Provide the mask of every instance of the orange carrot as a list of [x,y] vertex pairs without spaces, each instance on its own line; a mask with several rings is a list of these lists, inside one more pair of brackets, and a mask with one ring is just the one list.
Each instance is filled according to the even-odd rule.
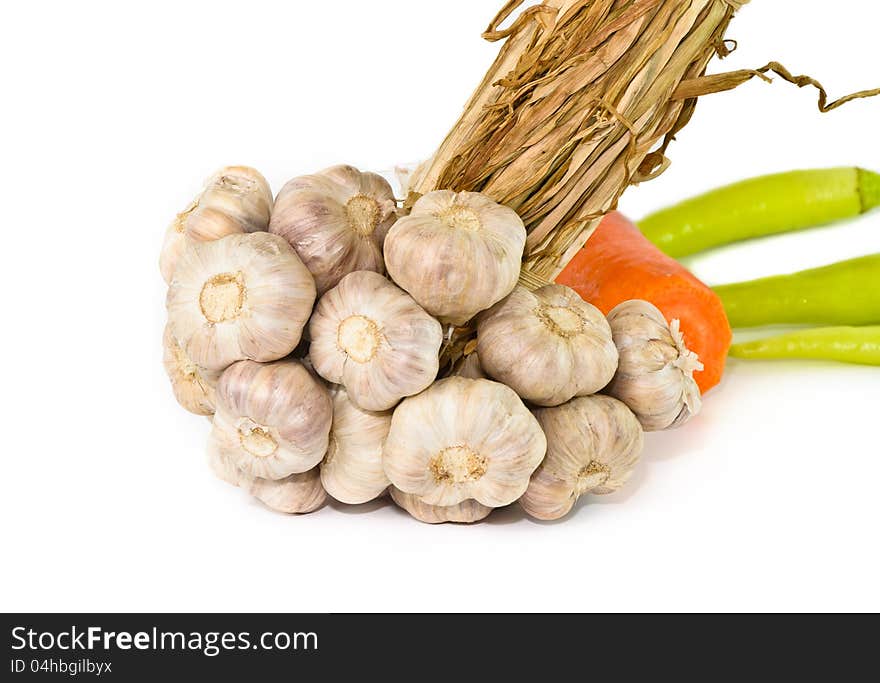
[[615,306],[627,300],[638,299],[649,301],[659,308],[668,320],[679,319],[687,346],[699,356],[706,369],[693,375],[703,393],[720,383],[732,337],[732,332],[721,301],[715,293],[680,264],[662,252],[640,233],[637,227],[618,212],[610,212],[603,220],[584,248],[575,257],[557,279],[558,283],[571,287],[585,299],[607,314]]

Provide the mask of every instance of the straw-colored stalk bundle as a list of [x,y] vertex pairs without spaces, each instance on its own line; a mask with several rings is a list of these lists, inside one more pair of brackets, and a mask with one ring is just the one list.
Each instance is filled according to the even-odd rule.
[[422,193],[439,188],[482,192],[519,212],[529,232],[524,265],[524,281],[535,275],[538,282],[552,280],[583,245],[603,215],[612,208],[628,185],[655,176],[665,165],[662,153],[648,154],[666,136],[672,134],[688,120],[694,103],[674,96],[681,82],[700,77],[719,47],[738,2],[723,0],[551,0],[525,11],[507,32],[496,29],[523,0],[509,1],[486,33],[487,39],[509,38],[461,117],[432,160],[413,181],[412,190]]
[[555,278],[584,244],[604,214],[613,208],[627,186],[656,177],[669,165],[664,153],[673,136],[689,121],[699,96],[732,88],[769,70],[800,86],[811,85],[820,88],[820,109],[828,110],[853,98],[877,93],[861,92],[829,105],[820,84],[806,77],[794,77],[776,62],[761,69],[706,76],[705,71],[712,56],[729,52],[723,37],[734,12],[749,0],[549,0],[523,11],[509,29],[498,30],[524,0],[510,0],[492,22],[484,37],[490,40],[508,39],[462,115],[434,156],[415,173],[409,188],[417,195],[436,189],[479,191],[516,210],[526,223],[528,235],[521,282],[532,289]]

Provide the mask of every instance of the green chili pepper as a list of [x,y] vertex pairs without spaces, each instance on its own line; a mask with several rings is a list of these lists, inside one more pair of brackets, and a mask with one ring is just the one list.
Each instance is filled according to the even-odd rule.
[[780,324],[837,325],[863,325],[880,324],[880,253],[805,271],[715,287],[714,291],[720,296],[732,327],[749,327]]
[[832,327],[799,331],[746,343],[732,345],[730,352],[731,356],[747,359],[806,359],[829,360],[847,363],[880,366],[880,325],[867,327]]
[[857,168],[846,168],[795,171],[750,179],[709,192],[648,216],[637,223],[645,236],[670,256],[682,257],[715,247],[753,238],[795,231],[827,224],[860,215],[880,205],[880,174]]

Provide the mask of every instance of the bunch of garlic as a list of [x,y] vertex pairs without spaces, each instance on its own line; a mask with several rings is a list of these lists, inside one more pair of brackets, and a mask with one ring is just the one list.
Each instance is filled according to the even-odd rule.
[[317,304],[309,326],[311,341],[309,355],[316,372],[327,380],[344,386],[352,400],[363,409],[377,411],[390,410],[403,398],[423,391],[435,380],[439,367],[439,351],[442,340],[441,325],[430,316],[408,295],[379,274],[368,271],[359,271],[346,276],[335,288],[325,294]]
[[271,190],[265,178],[255,169],[241,166],[228,166],[211,176],[202,192],[185,210],[178,214],[167,230],[160,256],[160,270],[168,285],[172,282],[177,263],[190,241],[211,241],[233,234],[263,231],[267,229],[273,204]]
[[386,267],[394,282],[409,293],[426,311],[444,323],[460,326],[513,291],[519,277],[526,236],[524,224],[516,212],[480,194],[467,192],[435,191],[422,196],[414,205],[409,215],[397,221],[386,236],[384,246]]
[[370,270],[381,274],[385,272],[382,250],[385,237],[397,217],[396,204],[392,189],[385,179],[373,173],[363,173],[351,166],[336,166],[315,174],[297,178],[287,183],[278,194],[268,230],[285,238],[296,251],[315,279],[319,295],[336,286],[343,277],[355,271]]
[[519,286],[506,298],[478,318],[477,333],[477,351],[482,369],[491,377],[510,386],[523,398],[537,405],[546,406],[559,405],[576,396],[586,396],[598,392],[610,382],[617,368],[618,354],[608,322],[599,310],[582,300],[575,291],[565,286],[552,284],[531,292]]
[[[515,504],[537,519],[556,519],[568,513],[580,495],[616,491],[629,477],[643,446],[643,430],[679,425],[699,409],[699,393],[691,375],[700,363],[685,347],[676,322],[670,325],[646,302],[627,302],[606,317],[566,286],[548,285],[532,292],[517,284],[527,234],[516,212],[478,193],[434,191],[417,200],[408,216],[399,218],[392,190],[381,177],[344,165],[290,181],[273,202],[267,182],[253,169],[224,168],[177,222],[162,257],[163,273],[169,281],[163,358],[177,401],[194,414],[212,416],[208,461],[216,475],[278,511],[303,514],[320,508],[330,496],[343,504],[359,505],[385,496],[418,520],[429,524],[479,522],[496,509]],[[438,377],[444,342],[463,354]],[[478,334],[471,342],[455,347],[465,325]]]
[[179,261],[166,300],[171,333],[189,358],[198,366],[220,371],[237,360],[248,359],[265,362],[284,358],[298,345],[316,296],[314,280],[291,247],[280,237],[264,232],[232,235],[213,242],[191,242]]
[[633,411],[646,431],[658,431],[682,426],[702,408],[700,390],[693,376],[694,371],[704,369],[698,357],[687,348],[677,320],[669,324],[658,309],[646,301],[634,300],[621,303],[609,313],[608,319],[620,357],[618,370],[605,392],[622,401]]
[[629,478],[642,451],[644,439],[642,428],[634,415],[623,403],[606,396],[578,397],[563,405],[535,410],[535,416],[546,434],[548,445],[546,457],[533,475],[520,504],[529,515],[541,520],[555,520],[568,514],[579,497],[587,493],[608,494],[618,490]]

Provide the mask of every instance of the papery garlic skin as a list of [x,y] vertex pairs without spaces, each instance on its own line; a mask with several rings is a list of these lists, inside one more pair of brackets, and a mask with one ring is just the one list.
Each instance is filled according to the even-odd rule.
[[395,410],[384,451],[384,467],[390,481],[403,492],[414,495],[428,505],[451,506],[472,499],[488,507],[501,507],[515,501],[525,492],[531,475],[543,459],[547,446],[547,441],[536,420],[510,388],[492,381],[451,377],[437,382],[421,394],[404,400]]
[[506,298],[478,317],[477,332],[477,348],[482,367],[490,377],[510,386],[524,399],[541,406],[553,406],[562,404],[574,397],[594,394],[606,386],[613,377],[618,365],[618,352],[612,338],[611,328],[601,311],[581,299],[575,291],[562,285],[551,284],[532,292],[519,286]]
[[645,301],[635,300],[621,303],[610,312],[608,318],[620,356],[619,368],[613,380],[605,390],[607,394],[624,402],[635,414],[646,431],[658,431],[681,426],[700,411],[702,403],[699,387],[693,377],[694,371],[702,370],[703,366],[696,354],[687,349],[677,319],[668,324],[660,309]]
[[276,480],[311,470],[320,463],[327,451],[332,417],[332,404],[326,388],[298,361],[286,360],[268,364],[240,360],[223,373],[217,387],[216,408],[210,440],[215,449],[248,476]]
[[344,388],[338,387],[331,390],[333,406],[333,417],[328,450],[320,466],[320,476],[323,487],[337,501],[348,504],[362,504],[380,497],[390,485],[383,468],[382,458],[383,446],[391,425],[391,414],[365,411],[352,402]]
[[166,301],[171,332],[196,365],[213,370],[222,370],[235,361],[246,359],[267,362],[288,356],[298,344],[316,297],[314,280],[291,247],[280,237],[263,232],[249,234],[232,235],[213,242],[191,242],[179,262]]
[[210,371],[198,366],[189,358],[171,333],[170,326],[166,326],[163,337],[163,363],[167,374],[171,382],[173,392],[179,404],[193,414],[207,416],[214,414],[215,396],[215,389],[221,373],[217,371]]
[[172,282],[177,263],[190,240],[205,241],[220,239],[232,234],[262,231],[267,230],[273,203],[273,198],[268,182],[259,172],[252,168],[240,166],[230,166],[220,170],[210,178],[202,192],[185,210],[178,214],[167,229],[160,257],[160,271],[168,285]]
[[532,476],[527,490],[520,500],[520,504],[529,515],[541,520],[559,519],[569,513],[579,497],[585,493],[602,494],[612,493],[624,485],[631,475],[643,449],[644,439],[643,430],[633,413],[622,403],[610,397],[600,395],[576,398],[561,406],[537,409],[534,413],[547,437],[548,447],[545,459]]
[[350,273],[363,270],[384,273],[383,244],[386,234],[397,218],[396,203],[391,186],[385,179],[375,173],[363,173],[351,166],[335,166],[316,174],[300,177],[290,181],[279,192],[268,230],[285,238],[296,251],[315,278],[319,295],[336,286],[343,277]]
[[429,524],[454,523],[468,524],[480,521],[489,516],[493,509],[483,505],[474,500],[467,500],[456,505],[446,506],[436,506],[426,504],[413,495],[405,493],[394,487],[390,487],[390,494],[393,501],[417,520]]
[[381,275],[368,271],[360,271],[348,275],[334,288],[320,298],[309,325],[311,343],[309,355],[316,371],[328,381],[344,385],[351,400],[364,409],[374,411],[389,410],[405,397],[421,392],[433,382],[439,370],[439,351],[443,338],[441,325],[424,311],[412,298]]
[[409,215],[400,219],[390,230],[385,240],[385,262],[391,278],[412,296],[425,310],[445,323],[460,325],[508,295],[518,282],[527,229],[516,212],[478,193],[465,192],[435,191],[422,196],[414,205]]
[[326,503],[327,495],[321,485],[319,471],[316,467],[303,473],[294,474],[279,480],[273,480],[249,476],[234,465],[229,457],[222,454],[215,444],[210,443],[208,453],[209,466],[218,478],[234,486],[239,487],[262,502],[271,509],[289,514],[305,514],[318,509]]

